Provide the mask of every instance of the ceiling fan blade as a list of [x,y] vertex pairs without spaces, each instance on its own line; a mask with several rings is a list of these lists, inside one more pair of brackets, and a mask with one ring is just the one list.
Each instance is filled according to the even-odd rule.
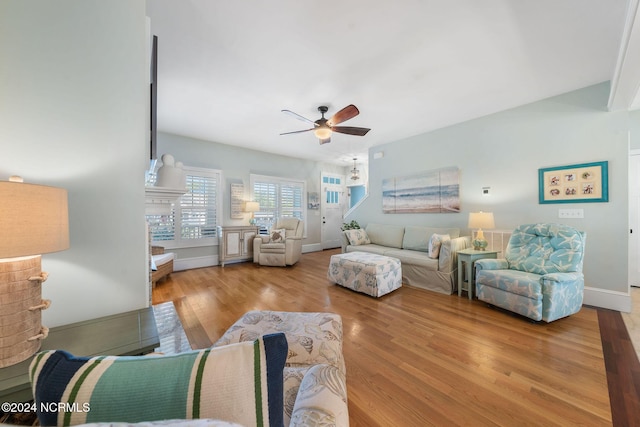
[[329,143],[331,142],[331,138],[329,137],[330,138],[323,139],[319,139],[319,143],[320,145],[324,144]]
[[285,113],[299,120],[313,124],[315,124],[314,121],[313,121],[298,114],[294,112],[289,110],[284,109],[280,111],[284,113]]
[[283,133],[280,133],[280,135],[293,134],[297,133],[301,133],[311,131],[315,129],[313,128],[309,129],[296,131],[287,132]]
[[332,127],[332,131],[340,133],[352,135],[363,136],[367,134],[371,129],[367,128],[356,127],[340,126],[335,126],[337,127]]
[[327,124],[332,127],[336,125],[352,118],[358,115],[359,111],[355,105],[351,104],[334,114],[329,120]]

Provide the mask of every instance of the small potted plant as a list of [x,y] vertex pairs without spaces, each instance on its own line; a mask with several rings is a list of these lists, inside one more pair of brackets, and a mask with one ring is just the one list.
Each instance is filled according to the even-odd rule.
[[347,223],[343,223],[343,226],[342,224],[341,229],[342,231],[354,229],[359,229],[361,228],[357,221],[355,220],[350,221],[352,222]]

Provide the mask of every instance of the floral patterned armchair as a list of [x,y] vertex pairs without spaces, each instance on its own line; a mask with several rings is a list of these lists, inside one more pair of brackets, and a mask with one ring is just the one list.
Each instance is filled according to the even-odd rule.
[[476,261],[476,291],[478,299],[498,307],[520,314],[536,321],[550,322],[578,312],[582,305],[584,289],[584,277],[582,271],[586,234],[566,225],[541,223],[522,225],[516,228],[512,234],[506,249],[504,259],[485,259]]

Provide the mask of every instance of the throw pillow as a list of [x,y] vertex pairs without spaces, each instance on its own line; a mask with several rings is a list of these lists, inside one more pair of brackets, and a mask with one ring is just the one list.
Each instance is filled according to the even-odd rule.
[[350,230],[343,231],[348,240],[350,245],[362,245],[371,243],[369,237],[364,229],[354,229]]
[[[245,425],[283,426],[283,372],[288,350],[287,340],[282,332],[263,336],[253,341],[165,356],[116,356],[76,357],[64,351],[56,350],[38,353],[30,365],[29,371],[40,425],[71,425],[104,422],[124,422],[129,423],[173,419],[215,418]],[[64,403],[63,410],[58,406],[59,402]]]
[[270,231],[270,243],[282,243],[285,241],[286,231],[285,229],[274,229]]
[[429,257],[433,259],[438,259],[439,255],[442,243],[442,242],[450,240],[450,236],[447,234],[443,235],[434,233],[431,237],[429,241]]

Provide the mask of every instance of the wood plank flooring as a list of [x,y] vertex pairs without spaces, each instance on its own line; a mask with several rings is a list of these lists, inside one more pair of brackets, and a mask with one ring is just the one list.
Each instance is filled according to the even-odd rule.
[[[604,359],[597,309],[585,307],[577,314],[555,322],[535,324],[514,315],[456,295],[443,295],[406,286],[378,299],[363,295],[330,283],[325,276],[330,256],[339,250],[306,253],[294,267],[266,267],[245,263],[176,272],[156,286],[153,295],[153,304],[173,301],[193,348],[204,348],[215,342],[232,323],[248,310],[329,311],[342,315],[351,426],[564,426],[568,425],[609,426],[638,425],[634,418],[638,413],[612,417],[607,378],[610,363]],[[634,399],[630,392],[624,397]]]

